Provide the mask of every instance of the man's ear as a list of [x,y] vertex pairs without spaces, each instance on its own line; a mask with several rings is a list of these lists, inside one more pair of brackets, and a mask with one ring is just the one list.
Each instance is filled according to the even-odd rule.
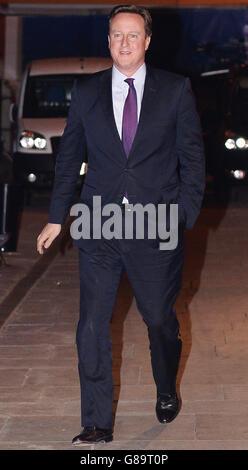
[[108,34],[108,47],[110,47],[110,38]]
[[151,37],[152,36],[147,36],[146,38],[145,51],[148,49],[150,43]]

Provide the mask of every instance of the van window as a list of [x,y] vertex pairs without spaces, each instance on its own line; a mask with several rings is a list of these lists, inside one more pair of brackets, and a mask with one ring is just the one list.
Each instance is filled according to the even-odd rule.
[[25,91],[23,111],[23,118],[64,118],[68,116],[71,99],[71,90],[75,79],[79,77],[84,79],[90,76],[90,74],[63,74],[58,75],[52,75],[30,76],[28,77]]

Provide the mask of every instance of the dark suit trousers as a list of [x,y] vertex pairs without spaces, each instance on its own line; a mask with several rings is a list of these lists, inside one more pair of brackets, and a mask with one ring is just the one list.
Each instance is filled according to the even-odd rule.
[[176,379],[182,344],[179,335],[179,326],[174,305],[182,284],[182,273],[184,254],[184,237],[182,228],[179,232],[179,240],[177,248],[168,252],[159,250],[157,241],[148,240],[101,240],[97,248],[93,250],[79,249],[80,285],[80,318],[78,324],[76,337],[79,363],[78,362],[81,391],[82,426],[93,425],[102,428],[112,428],[113,387],[112,366],[112,349],[110,333],[110,321],[122,272],[126,272],[136,300],[137,306],[148,329],[153,377],[159,393],[169,393],[175,391]]

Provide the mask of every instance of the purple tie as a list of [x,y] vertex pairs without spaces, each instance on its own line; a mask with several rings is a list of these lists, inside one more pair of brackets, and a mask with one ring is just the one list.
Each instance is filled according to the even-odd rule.
[[137,114],[137,97],[135,88],[133,82],[135,78],[129,78],[124,80],[129,86],[129,90],[124,106],[123,112],[122,131],[122,139],[123,145],[126,153],[127,159],[135,136],[137,128],[137,121],[138,123]]

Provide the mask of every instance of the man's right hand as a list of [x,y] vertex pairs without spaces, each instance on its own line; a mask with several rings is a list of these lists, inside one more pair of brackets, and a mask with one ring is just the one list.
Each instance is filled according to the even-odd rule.
[[44,228],[37,238],[37,251],[41,254],[45,253],[44,252],[44,248],[46,249],[50,247],[50,246],[54,240],[59,234],[61,230],[61,225],[59,224],[47,223]]

